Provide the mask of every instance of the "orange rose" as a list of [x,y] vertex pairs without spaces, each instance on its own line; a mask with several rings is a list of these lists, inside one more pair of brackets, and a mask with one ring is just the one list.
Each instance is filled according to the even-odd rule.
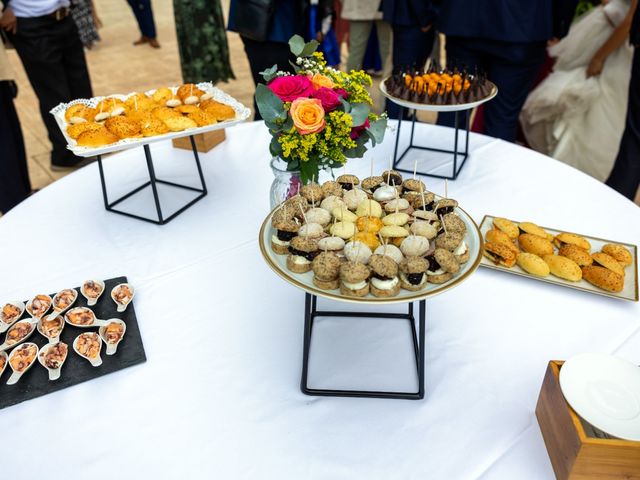
[[290,113],[295,127],[299,133],[303,135],[312,133],[316,133],[324,129],[326,123],[324,118],[325,113],[320,100],[300,97],[293,101],[290,108]]
[[326,76],[318,73],[315,73],[311,79],[311,82],[315,90],[317,90],[323,87],[330,88],[334,88],[335,86],[334,82]]

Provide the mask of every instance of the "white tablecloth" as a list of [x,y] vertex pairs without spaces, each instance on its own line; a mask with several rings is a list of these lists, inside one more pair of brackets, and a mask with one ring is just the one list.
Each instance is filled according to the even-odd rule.
[[[159,227],[104,211],[97,165],[91,165],[54,183],[0,219],[0,299],[17,299],[78,285],[83,279],[126,275],[137,288],[135,306],[148,359],[147,363],[0,411],[2,478],[114,478],[113,469],[123,478],[310,479],[542,479],[554,477],[533,411],[547,362],[587,351],[614,353],[640,363],[640,305],[592,295],[480,268],[466,283],[427,302],[426,397],[421,401],[308,397],[300,393],[304,293],[281,281],[263,262],[256,242],[259,226],[268,211],[269,172],[266,127],[248,123],[227,131],[228,140],[202,157],[209,195],[169,224]],[[636,244],[640,243],[640,208],[602,184],[554,160],[502,141],[473,135],[473,153],[457,181],[449,183],[449,192],[479,223],[485,212]],[[408,325],[397,321],[318,319],[312,344],[310,382],[311,387],[414,388],[415,384]],[[131,150],[104,160],[111,190],[123,192],[145,180],[145,165],[141,150]],[[159,176],[197,184],[191,153],[163,144],[152,146]],[[395,136],[391,132],[382,146],[373,150],[377,172],[387,167]],[[419,124],[416,137],[419,142],[440,141],[451,131]],[[369,173],[369,160],[352,161],[348,169],[364,178]],[[444,183],[426,178],[428,188],[442,193]],[[335,308],[337,304],[321,301],[320,307]]]

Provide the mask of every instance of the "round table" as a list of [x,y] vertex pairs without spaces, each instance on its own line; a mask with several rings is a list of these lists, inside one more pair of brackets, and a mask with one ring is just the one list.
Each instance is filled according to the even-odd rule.
[[[309,397],[300,393],[304,294],[278,278],[263,261],[257,243],[259,225],[268,211],[270,182],[267,129],[259,122],[228,129],[226,142],[201,157],[209,195],[166,226],[156,226],[104,211],[97,165],[90,165],[52,184],[0,219],[0,290],[4,301],[78,285],[85,279],[127,275],[137,291],[134,301],[148,362],[0,411],[0,429],[4,442],[3,477],[112,478],[114,469],[131,478],[473,479],[477,478],[534,479],[555,478],[533,413],[547,362],[585,352],[613,353],[640,364],[640,305],[562,288],[481,268],[462,285],[427,302],[426,363],[426,395],[423,401]],[[448,191],[478,223],[488,213],[636,244],[640,243],[640,208],[595,180],[559,162],[515,145],[479,135],[471,136],[471,156],[457,181],[448,183]],[[309,384],[371,388],[414,387],[409,331],[387,321],[329,318],[317,320],[311,354]],[[145,179],[145,162],[140,148],[104,159],[108,183],[126,192]],[[179,183],[198,182],[191,151],[174,150],[170,144],[153,144],[158,176],[170,176]],[[370,152],[378,172],[387,167],[395,139],[390,131],[385,142]],[[419,124],[416,139],[436,143],[450,132],[442,127]],[[369,158],[349,162],[349,171],[365,178],[370,172]],[[442,181],[426,180],[428,189],[443,193]],[[351,308],[322,300],[325,308]]]

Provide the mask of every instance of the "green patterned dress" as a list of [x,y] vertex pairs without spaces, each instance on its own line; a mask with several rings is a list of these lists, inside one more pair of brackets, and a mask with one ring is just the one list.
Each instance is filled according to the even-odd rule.
[[226,81],[234,77],[229,60],[229,52],[223,15],[220,0],[173,0],[175,20],[183,76],[183,80],[188,83],[211,81],[215,84],[219,81]]

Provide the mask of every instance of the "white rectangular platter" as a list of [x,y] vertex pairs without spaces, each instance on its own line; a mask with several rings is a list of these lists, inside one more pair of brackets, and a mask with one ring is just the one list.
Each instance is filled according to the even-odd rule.
[[[629,250],[633,258],[633,263],[625,268],[625,272],[624,289],[618,293],[614,293],[603,290],[591,284],[584,280],[577,282],[573,282],[550,275],[547,277],[540,277],[532,275],[526,272],[517,265],[510,268],[500,265],[496,265],[483,255],[480,265],[489,268],[516,275],[527,277],[535,280],[605,296],[632,301],[639,301],[638,284],[638,263],[637,246],[632,244],[619,241],[607,240],[578,233],[577,234],[587,239],[592,244],[592,253],[599,252],[604,244],[611,243],[616,243],[624,246]],[[493,220],[493,216],[489,215],[485,215],[479,228],[483,239],[485,238],[487,231],[492,230]],[[566,231],[540,226],[549,233],[555,235]],[[518,221],[510,219],[510,220],[518,225]]]
[[[78,146],[75,140],[69,137],[66,130],[68,125],[64,117],[65,112],[71,105],[82,103],[94,107],[106,97],[94,97],[90,99],[77,99],[67,103],[60,104],[49,111],[54,117],[68,144],[67,148],[77,156],[84,157],[89,157],[116,152],[143,145],[227,128],[247,120],[251,114],[251,110],[235,99],[208,82],[196,84],[199,89],[212,94],[212,99],[232,107],[236,114],[235,118],[202,127],[193,128],[178,132],[170,132],[165,134],[149,137],[124,139],[111,144],[95,148]],[[132,93],[125,95],[116,94],[108,96],[124,100],[132,94]],[[155,89],[144,92],[148,95],[153,94]],[[178,87],[172,87],[174,94]]]

